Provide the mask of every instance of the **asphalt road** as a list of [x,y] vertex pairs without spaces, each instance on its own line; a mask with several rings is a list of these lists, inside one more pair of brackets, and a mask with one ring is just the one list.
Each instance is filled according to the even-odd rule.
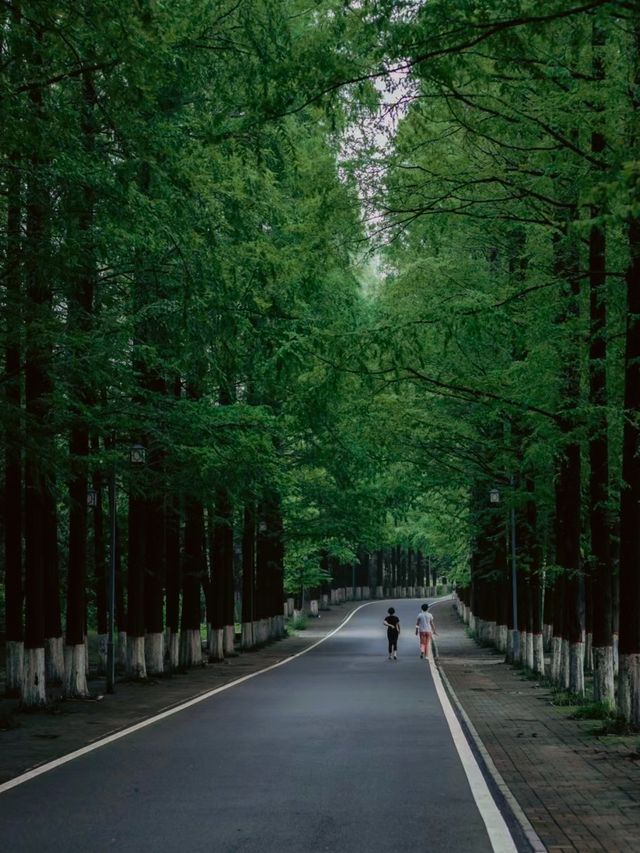
[[428,664],[420,660],[413,628],[418,608],[414,600],[395,604],[403,626],[397,662],[388,661],[382,620],[390,602],[375,603],[360,610],[336,635],[293,662],[251,680],[0,794],[0,849],[11,853],[55,851],[59,853],[198,851],[213,853],[288,851],[395,851],[483,853],[492,849],[436,695]]

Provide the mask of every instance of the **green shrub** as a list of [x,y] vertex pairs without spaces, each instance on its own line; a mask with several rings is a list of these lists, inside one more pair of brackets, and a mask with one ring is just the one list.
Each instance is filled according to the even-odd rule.
[[286,624],[287,633],[292,634],[298,631],[306,630],[308,619],[307,614],[301,613],[293,617],[289,617]]

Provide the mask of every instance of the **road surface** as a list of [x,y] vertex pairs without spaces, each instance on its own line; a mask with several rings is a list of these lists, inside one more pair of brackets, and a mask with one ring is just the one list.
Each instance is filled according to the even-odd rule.
[[0,848],[11,853],[55,851],[59,853],[199,851],[214,853],[289,851],[393,851],[485,853],[493,849],[456,750],[427,663],[420,660],[414,628],[419,602],[401,601],[395,604],[403,626],[397,663],[386,659],[386,633],[381,624],[390,602],[377,602],[364,607],[335,635],[292,662],[258,676],[0,794]]

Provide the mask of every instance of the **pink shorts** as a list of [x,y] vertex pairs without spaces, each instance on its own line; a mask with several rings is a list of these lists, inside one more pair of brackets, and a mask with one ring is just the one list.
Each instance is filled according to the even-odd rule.
[[428,651],[429,646],[431,638],[431,632],[424,632],[420,631],[419,634],[420,648],[424,648]]

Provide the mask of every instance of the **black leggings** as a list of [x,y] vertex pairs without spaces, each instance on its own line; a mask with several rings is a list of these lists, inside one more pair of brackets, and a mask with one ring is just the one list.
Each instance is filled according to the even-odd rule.
[[391,654],[398,651],[397,650],[398,632],[389,628],[387,631],[388,645],[388,653]]

